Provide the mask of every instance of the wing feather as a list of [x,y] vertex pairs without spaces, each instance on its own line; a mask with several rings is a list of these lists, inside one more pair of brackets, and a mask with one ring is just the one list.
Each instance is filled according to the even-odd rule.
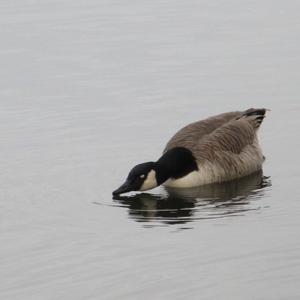
[[193,148],[198,145],[199,141],[204,137],[210,134],[214,131],[230,121],[238,118],[242,116],[243,112],[234,111],[236,112],[230,112],[207,118],[207,119],[195,122],[188,125],[184,127],[180,130],[170,139],[165,148],[164,151],[165,152],[175,147],[186,147],[189,149]]
[[196,144],[194,146],[192,150],[196,157],[202,159],[214,160],[218,153],[216,152],[230,152],[234,154],[238,154],[242,152],[244,148],[252,144],[256,137],[256,132],[252,125],[248,121],[244,119],[235,119],[220,127],[210,134],[206,136],[202,139]]

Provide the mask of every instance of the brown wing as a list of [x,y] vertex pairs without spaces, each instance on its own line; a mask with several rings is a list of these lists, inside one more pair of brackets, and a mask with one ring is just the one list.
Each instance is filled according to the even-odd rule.
[[198,147],[200,142],[205,136],[209,135],[216,130],[221,127],[225,124],[232,120],[234,120],[242,116],[244,112],[230,112],[221,114],[216,116],[210,117],[204,120],[192,123],[186,126],[180,130],[170,139],[165,148],[164,152],[175,147],[186,147],[189,149],[193,149]]
[[252,145],[256,137],[256,130],[251,123],[245,118],[241,118],[232,120],[214,131],[210,134],[204,137],[191,149],[197,159],[203,159],[212,161],[219,157],[220,153],[237,154],[241,153],[246,146]]

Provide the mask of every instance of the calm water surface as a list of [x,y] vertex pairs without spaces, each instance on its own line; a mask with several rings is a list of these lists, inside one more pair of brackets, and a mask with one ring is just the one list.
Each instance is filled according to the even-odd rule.
[[[18,0],[1,2],[0,7],[0,138],[0,299],[274,299],[300,299],[300,184],[299,158],[300,98],[300,36],[299,1],[283,1],[192,1],[145,1]],[[251,107],[266,107],[271,109],[259,133],[266,158],[263,172],[232,182],[184,191],[158,188],[148,193],[132,194],[112,198],[111,193],[124,179],[132,165],[158,158],[168,139],[180,128],[190,122],[225,111],[245,109]]]

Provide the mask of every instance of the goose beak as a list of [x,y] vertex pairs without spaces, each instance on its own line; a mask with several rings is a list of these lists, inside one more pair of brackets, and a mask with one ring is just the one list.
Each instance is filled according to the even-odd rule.
[[127,181],[117,189],[114,192],[113,190],[113,195],[120,195],[120,194],[132,191],[133,189],[129,181]]

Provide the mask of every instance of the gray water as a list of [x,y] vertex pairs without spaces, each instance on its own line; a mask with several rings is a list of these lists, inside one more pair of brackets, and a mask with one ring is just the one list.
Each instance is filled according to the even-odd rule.
[[[0,139],[0,299],[265,299],[300,299],[300,184],[299,157],[300,71],[300,2],[267,0],[191,1],[44,0],[16,0],[0,2]],[[246,109],[250,107],[266,107],[270,109],[260,131],[260,138],[266,159],[263,172],[234,182],[173,194],[161,188],[145,193],[112,199],[111,192],[122,183],[132,165],[158,158],[166,142],[180,128],[190,122],[226,111]]]

